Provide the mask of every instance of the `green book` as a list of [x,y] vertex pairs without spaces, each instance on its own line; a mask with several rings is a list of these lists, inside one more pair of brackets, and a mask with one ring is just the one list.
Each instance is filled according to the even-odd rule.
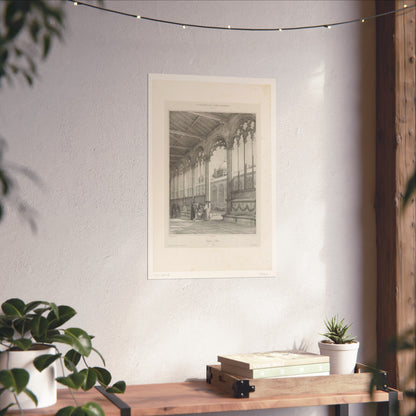
[[222,365],[227,364],[247,369],[258,369],[290,366],[323,363],[329,363],[329,357],[327,356],[300,351],[272,351],[268,352],[246,353],[240,354],[222,355],[218,356],[218,360]]
[[244,368],[227,363],[221,364],[221,370],[230,374],[251,379],[268,378],[303,376],[325,375],[329,375],[330,367],[329,361],[322,363],[316,363],[312,364],[296,365],[273,367],[250,369]]

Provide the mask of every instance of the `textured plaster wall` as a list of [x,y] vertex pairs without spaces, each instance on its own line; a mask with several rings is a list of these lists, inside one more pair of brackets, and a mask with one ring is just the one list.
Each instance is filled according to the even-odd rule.
[[[0,300],[17,296],[28,301],[39,298],[72,305],[78,312],[74,323],[94,333],[97,348],[103,353],[116,379],[123,378],[130,383],[170,382],[204,377],[206,363],[215,363],[219,353],[304,347],[316,353],[325,316],[338,313],[348,318],[361,342],[360,361],[372,360],[375,355],[375,324],[376,254],[373,203],[375,154],[375,22],[324,29],[262,33],[192,30],[135,20],[78,6],[66,3],[67,25],[63,44],[55,44],[48,60],[39,67],[40,76],[33,88],[17,83],[12,87],[3,85],[0,91],[0,133],[8,142],[7,160],[34,170],[44,184],[39,187],[20,175],[20,195],[36,210],[38,231],[35,235],[10,206],[0,226]],[[147,74],[156,73],[275,78],[276,86],[277,251],[277,278],[196,279],[147,281]],[[352,19],[374,13],[373,1],[106,1],[104,6],[150,17],[204,24],[261,27],[312,25]],[[274,413],[308,415],[326,413],[318,408]]]

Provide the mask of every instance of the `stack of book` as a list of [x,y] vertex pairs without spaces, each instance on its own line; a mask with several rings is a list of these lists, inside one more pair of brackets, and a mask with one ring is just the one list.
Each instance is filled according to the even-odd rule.
[[218,360],[221,364],[221,370],[232,375],[253,379],[264,378],[311,376],[330,375],[330,365],[328,356],[304,352],[280,351],[269,352],[223,355],[218,356]]

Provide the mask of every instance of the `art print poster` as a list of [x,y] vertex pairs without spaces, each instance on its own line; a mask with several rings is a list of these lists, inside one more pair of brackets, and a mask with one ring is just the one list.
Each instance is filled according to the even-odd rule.
[[149,279],[174,278],[264,277],[275,276],[275,80],[150,74],[149,79],[149,110],[148,243],[148,275]]

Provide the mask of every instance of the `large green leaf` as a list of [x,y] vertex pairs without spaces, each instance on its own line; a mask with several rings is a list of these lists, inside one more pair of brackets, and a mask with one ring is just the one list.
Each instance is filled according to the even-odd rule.
[[8,339],[13,337],[14,333],[14,329],[8,326],[2,326],[4,327],[0,327],[0,339]]
[[31,319],[26,316],[23,316],[25,317],[15,319],[13,325],[18,334],[22,335],[23,336],[31,330],[31,323],[32,323]]
[[106,389],[107,392],[109,393],[120,394],[125,392],[126,387],[126,383],[123,381],[118,381],[112,386]]
[[53,341],[63,343],[71,346],[72,348],[83,356],[87,357],[90,355],[92,347],[91,343],[91,339],[87,333],[83,330],[79,328],[69,328],[64,331],[64,334],[57,335],[53,337]]
[[83,384],[81,385],[82,390],[87,391],[91,389],[96,384],[97,380],[97,373],[91,368],[86,368],[88,369],[84,369],[79,373],[83,373],[85,375],[85,379]]
[[60,352],[59,354],[46,354],[36,357],[33,361],[33,363],[36,369],[41,372],[42,371],[48,367],[54,362],[61,357],[61,356]]
[[38,404],[38,400],[35,394],[30,390],[26,388],[23,391],[34,403],[36,406],[36,408]]
[[29,374],[26,370],[19,368],[14,368],[10,370],[0,370],[0,384],[5,388],[17,394],[21,393],[26,387],[29,381]]
[[64,305],[60,305],[54,309],[48,314],[47,318],[49,322],[49,328],[52,329],[60,327],[62,325],[72,318],[76,313],[76,312],[72,307]]
[[6,315],[17,316],[15,317],[20,317],[24,315],[25,303],[20,299],[16,298],[12,298],[3,303],[1,307],[3,311]]
[[31,333],[34,338],[39,342],[46,338],[45,337],[47,333],[49,324],[48,320],[44,317],[40,315],[37,315],[32,319],[31,324]]
[[26,338],[18,338],[20,339],[9,340],[9,342],[17,347],[22,350],[28,350],[32,345],[33,344],[31,340]]
[[60,377],[56,378],[57,382],[66,386],[72,389],[77,390],[82,386],[85,381],[86,375],[85,373],[81,373],[76,372],[64,377]]
[[64,364],[67,369],[73,372],[76,371],[76,367],[80,360],[81,356],[79,353],[72,349],[65,354],[64,359]]
[[88,416],[105,416],[105,414],[102,408],[96,403],[92,402],[89,402],[82,406],[81,406]]
[[59,317],[59,313],[58,308],[56,304],[52,302],[49,303],[49,308],[50,308],[52,312],[56,317],[57,318]]
[[98,381],[103,387],[107,387],[110,384],[112,376],[111,375],[109,371],[101,367],[93,367],[93,370],[96,372]]
[[89,402],[82,406],[74,407],[75,406],[70,406],[60,409],[54,416],[106,416],[103,410],[97,403]]
[[[27,304],[25,308],[25,312],[26,314],[37,308],[38,306],[43,305],[48,306],[49,304],[48,302],[42,301],[32,301]],[[45,311],[49,308],[43,308],[42,311]]]

